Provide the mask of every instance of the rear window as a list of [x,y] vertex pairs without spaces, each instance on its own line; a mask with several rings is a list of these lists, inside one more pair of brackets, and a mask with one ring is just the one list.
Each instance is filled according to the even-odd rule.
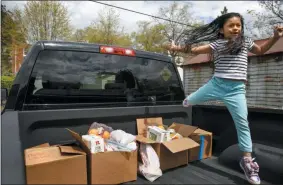
[[179,80],[175,69],[172,63],[149,59],[133,57],[86,52],[64,51],[47,51],[40,52],[38,57],[31,76],[26,104],[67,104],[72,103],[105,105],[109,104],[132,105],[143,105],[143,103],[166,104],[178,103],[184,99],[184,93]]

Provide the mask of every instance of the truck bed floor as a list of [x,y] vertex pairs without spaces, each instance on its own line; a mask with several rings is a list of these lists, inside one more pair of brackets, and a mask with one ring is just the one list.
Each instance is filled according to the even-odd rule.
[[[234,184],[249,185],[243,173],[230,169],[220,164],[219,163],[217,157],[212,157],[212,158],[199,161],[191,163],[189,165],[164,172],[160,178],[153,182],[146,180],[143,176],[139,175],[137,181],[133,182],[129,182],[129,184]],[[261,184],[270,184],[270,183],[262,181]]]

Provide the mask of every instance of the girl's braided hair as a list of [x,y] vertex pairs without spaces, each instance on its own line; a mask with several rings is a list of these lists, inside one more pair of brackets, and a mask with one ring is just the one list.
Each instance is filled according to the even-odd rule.
[[244,35],[244,20],[242,16],[238,13],[227,13],[215,19],[215,20],[208,24],[189,30],[184,31],[185,37],[185,46],[186,44],[188,51],[193,43],[194,44],[202,42],[212,42],[218,39],[224,39],[224,34],[220,33],[220,29],[223,28],[223,27],[227,20],[233,17],[239,17],[241,21],[242,29],[240,37],[237,38],[231,42],[227,43],[227,49],[223,52],[231,54],[236,54],[240,52],[243,47],[245,42],[243,41],[245,40]]

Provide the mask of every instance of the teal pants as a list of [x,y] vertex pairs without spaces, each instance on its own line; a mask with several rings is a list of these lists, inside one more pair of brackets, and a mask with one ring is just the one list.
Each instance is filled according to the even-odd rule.
[[244,152],[252,152],[252,144],[251,137],[248,120],[247,119],[248,114],[247,107],[246,98],[245,94],[246,94],[245,86],[244,82],[225,79],[216,77],[212,77],[212,79],[199,89],[195,92],[191,94],[184,100],[183,105],[185,106],[198,104],[206,101],[217,100],[224,102],[230,113],[232,117],[236,127],[239,146],[240,150]]

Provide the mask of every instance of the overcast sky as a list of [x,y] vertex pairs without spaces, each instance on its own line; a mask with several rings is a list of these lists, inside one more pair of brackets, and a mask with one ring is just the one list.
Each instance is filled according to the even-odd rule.
[[[247,14],[247,10],[252,9],[260,12],[264,10],[259,6],[257,1],[182,1],[179,3],[191,3],[194,16],[208,23],[219,15],[224,6],[226,6],[229,12],[236,12],[241,13],[244,17],[246,21],[251,21],[252,17]],[[76,28],[83,28],[89,25],[97,16],[97,12],[106,7],[103,5],[88,1],[62,1],[64,5],[68,8],[70,16],[71,24]],[[173,1],[100,1],[108,4],[112,4],[117,6],[141,12],[148,14],[155,15],[158,11],[158,7],[167,5]],[[129,32],[134,31],[137,27],[136,22],[142,20],[151,20],[150,17],[126,11],[117,9],[120,15],[120,20],[125,29],[125,31]],[[22,10],[26,1],[2,1],[2,4],[6,5],[9,10],[17,6]]]

